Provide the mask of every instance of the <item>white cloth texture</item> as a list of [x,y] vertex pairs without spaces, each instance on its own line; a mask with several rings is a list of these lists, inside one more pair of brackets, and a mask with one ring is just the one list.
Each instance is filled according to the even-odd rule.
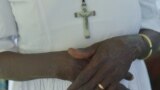
[[17,36],[17,30],[15,20],[12,12],[11,7],[8,1],[6,0],[0,0],[0,52],[7,51],[12,51],[15,46],[15,44],[13,40],[13,38]]
[[[80,11],[81,0],[9,0],[18,28],[18,33],[20,38],[18,38],[18,47],[21,53],[36,53],[45,52],[66,50],[71,47],[78,48],[82,48],[90,45],[96,42],[101,41],[108,38],[121,35],[132,34],[138,34],[140,28],[148,28],[159,31],[160,27],[158,26],[159,18],[156,12],[155,0],[107,0],[88,0],[86,1],[88,5],[89,10],[95,10],[97,15],[89,18],[89,23],[91,35],[91,39],[85,39],[83,33],[83,27],[82,18],[74,18],[74,13]],[[10,81],[9,86],[9,90],[66,90],[70,82],[54,79],[39,79],[37,80],[28,81],[22,82]],[[151,90],[148,76],[146,68],[143,61],[136,60],[132,65],[130,70],[135,76],[134,80],[129,82],[127,81],[122,81],[126,86],[132,90]],[[14,29],[16,26],[14,20],[13,16],[9,16],[13,19],[8,19],[13,21],[10,23],[9,21],[5,23],[0,24],[1,25],[6,25],[13,24]],[[12,28],[6,27],[5,31],[8,33],[12,32]],[[8,35],[13,35],[12,33]],[[3,12],[7,10],[3,10]],[[2,0],[0,1],[6,1]],[[4,17],[6,16],[1,16]]]
[[142,17],[142,23],[141,28],[145,28],[155,30],[159,32],[160,32],[160,16],[156,2],[156,0],[141,0],[140,3],[140,4],[142,8],[141,7]]
[[92,0],[86,0],[89,10],[95,10],[97,14],[97,15],[89,18],[89,22],[91,37],[90,39],[85,39],[83,33],[83,23],[82,18],[76,18],[74,17],[74,13],[80,11],[81,0],[66,0],[68,1],[60,0],[9,0],[11,4],[18,26],[19,30],[19,34],[20,38],[18,43],[20,52],[25,53],[35,53],[40,52],[57,51],[66,50],[71,47],[80,48],[88,46],[96,42],[101,41],[108,38],[121,35],[132,34],[137,34],[140,28],[141,24],[141,12],[138,0],[120,0],[122,1],[114,0],[103,0],[96,2],[98,1]]

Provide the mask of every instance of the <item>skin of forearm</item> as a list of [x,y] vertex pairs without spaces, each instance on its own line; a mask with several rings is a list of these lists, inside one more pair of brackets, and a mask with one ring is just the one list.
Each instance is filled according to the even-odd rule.
[[65,68],[65,64],[67,60],[63,59],[66,57],[66,58],[70,55],[66,54],[68,53],[64,51],[62,52],[52,52],[48,53],[30,54],[23,54],[11,52],[6,52],[0,53],[0,78],[12,80],[16,80],[20,81],[24,80],[28,80],[40,78],[67,78],[62,76],[64,75],[61,75],[63,68]]
[[[65,73],[67,72],[63,70],[73,70],[66,66],[68,66],[71,62],[74,66],[75,64],[70,61],[73,60],[67,52],[68,51],[62,51],[60,52],[51,52],[47,53],[29,54],[23,54],[12,52],[4,52],[0,53],[0,78],[6,79],[9,80],[29,80],[41,78],[54,78],[67,79],[68,73]],[[144,41],[143,40],[139,35],[134,35],[132,36],[128,35],[127,37],[123,37],[124,42],[129,41],[128,46],[133,45],[135,45],[135,47],[138,47],[139,52],[143,53],[141,54],[139,53],[140,56],[137,55],[137,57],[145,57],[148,53],[149,52],[148,43]],[[152,42],[154,47],[153,48],[154,53],[156,53],[158,51],[160,44],[160,35],[158,32],[151,30],[145,29],[141,29],[140,32],[141,33],[145,34],[150,38]],[[104,41],[100,42],[99,41],[98,45],[94,44],[93,46],[90,47],[96,46],[96,47]],[[67,59],[72,59],[70,60]],[[70,69],[65,69],[68,68]]]
[[[117,38],[121,39],[122,42],[126,43],[126,46],[129,46],[130,48],[134,48],[136,49],[138,53],[136,53],[136,57],[139,59],[141,59],[145,58],[148,54],[150,50],[150,48],[148,43],[145,39],[144,41],[144,38],[137,34],[135,35],[129,35],[114,37]],[[139,33],[140,34],[144,34],[148,36],[151,40],[153,45],[153,51],[152,55],[156,54],[156,53],[160,52],[159,47],[160,49],[160,33],[153,30],[147,29],[141,29]],[[103,42],[102,40],[102,43],[106,41],[105,39]]]

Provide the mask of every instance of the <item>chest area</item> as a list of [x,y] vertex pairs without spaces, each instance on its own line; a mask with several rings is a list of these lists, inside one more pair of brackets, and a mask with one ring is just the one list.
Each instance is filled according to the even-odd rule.
[[[137,18],[138,15],[140,15],[140,9],[138,0],[98,0],[100,1],[94,0],[86,0],[85,3],[86,1],[88,11],[95,11],[96,13],[96,15],[92,17],[90,17],[91,19],[90,21],[92,22],[108,20],[109,21],[111,20],[116,21],[131,20],[131,18]],[[75,13],[78,12],[82,11],[82,6],[81,8],[82,0],[36,0],[35,3],[36,1],[35,5],[36,3],[40,12],[41,10],[41,13],[44,13],[47,20],[47,21],[52,22],[52,24],[56,23],[54,21],[56,20],[61,23],[61,25],[69,23],[67,22],[73,23],[80,22],[80,18],[78,19],[75,18]]]
[[63,50],[69,47],[82,47],[87,46],[95,42],[101,41],[107,38],[113,37],[113,36],[130,34],[137,33],[139,29],[140,18],[141,16],[140,8],[138,0],[86,0],[87,7],[88,11],[95,11],[96,15],[92,15],[88,18],[89,30],[91,38],[89,39],[85,39],[84,36],[84,29],[83,27],[85,26],[82,17],[75,17],[75,13],[82,11],[82,6],[81,8],[82,1],[80,0],[10,0],[10,1],[15,18],[18,26],[20,38],[20,46],[27,47],[34,47],[34,49],[38,50],[43,47],[36,47],[40,44],[45,46],[44,49],[46,49],[46,43],[48,43],[47,45],[48,49],[46,50]]
[[[82,7],[81,9],[82,0],[9,0],[11,4],[13,9],[13,13],[14,13],[16,18],[21,18],[25,17],[26,18],[30,17],[30,19],[32,14],[32,17],[36,16],[46,20],[51,23],[54,24],[54,22],[58,20],[59,24],[60,22],[61,24],[70,22],[70,23],[78,21],[78,19],[75,19],[75,13],[81,11]],[[87,9],[90,11],[94,11],[96,12],[96,16],[93,19],[93,21],[101,20],[114,19],[116,22],[116,18],[118,20],[132,18],[136,17],[140,13],[140,9],[138,0],[98,0],[100,1],[94,0],[86,0],[87,5]],[[32,18],[32,20],[35,20],[37,18]]]

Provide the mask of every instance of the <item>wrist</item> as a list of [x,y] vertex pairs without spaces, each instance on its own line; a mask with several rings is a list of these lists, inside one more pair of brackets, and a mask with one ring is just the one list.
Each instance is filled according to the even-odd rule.
[[142,51],[143,55],[143,59],[142,57],[138,59],[142,59],[145,60],[149,58],[153,53],[153,45],[151,40],[147,35],[143,34],[139,34],[140,37],[141,35],[141,37],[144,42],[146,46],[149,46],[144,50]]
[[48,73],[48,75],[47,73],[48,78],[57,78],[65,80],[68,80],[67,74],[65,70],[67,69],[65,68],[67,65],[69,60],[68,59],[69,56],[67,52],[65,51],[61,51],[59,52],[51,52],[51,54],[47,57],[51,57],[48,59],[50,59],[50,63],[46,64],[49,65],[50,65],[50,67],[46,69]]
[[[152,30],[146,29],[141,29],[139,33],[145,35],[150,39],[148,40],[144,40],[145,42],[151,42],[152,44],[152,52],[153,50],[152,54],[154,54],[160,51],[160,33]],[[149,43],[147,43],[147,44],[148,44]],[[148,46],[148,48],[149,48],[149,47]]]
[[137,49],[136,58],[139,59],[143,59],[147,57],[145,56],[148,56],[151,48],[150,47],[148,43],[148,41],[147,43],[141,35],[136,35],[137,39],[137,44],[138,42],[136,49]]
[[127,46],[131,49],[135,51],[135,59],[138,58],[136,59],[141,59],[147,56],[150,51],[150,49],[149,45],[145,40],[144,42],[144,38],[137,34],[135,35],[128,35],[120,37],[121,39],[125,44]]
[[[72,81],[75,80],[75,79],[84,66],[86,65],[87,61],[82,61],[78,60],[80,61],[74,59],[73,57],[69,55],[67,51],[63,51],[61,52],[57,52],[53,57],[55,61],[53,62],[54,64],[52,68],[50,68],[51,73],[51,74],[53,73],[54,78],[58,78],[59,79]],[[51,70],[53,69],[55,70],[54,74]]]

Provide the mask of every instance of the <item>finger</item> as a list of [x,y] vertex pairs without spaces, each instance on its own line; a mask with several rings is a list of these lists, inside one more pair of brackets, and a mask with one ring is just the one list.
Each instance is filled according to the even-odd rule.
[[95,74],[100,66],[101,66],[101,63],[95,62],[90,62],[87,66],[79,75],[73,83],[69,86],[68,90],[77,90],[82,86],[94,76],[92,75],[96,75]]
[[125,77],[126,80],[133,80],[134,78],[134,76],[129,72],[128,72]]
[[[117,87],[115,85],[117,85],[116,83],[115,85],[110,85],[111,83],[116,81],[117,82],[121,81],[118,78],[112,78],[112,80],[110,80],[111,79],[111,77],[114,77],[114,73],[116,70],[114,70],[114,68],[111,69],[107,69],[107,72],[106,73],[110,73],[110,75],[108,76],[107,74],[104,75],[104,76],[107,76],[107,77],[104,78],[103,80],[101,80],[101,82],[99,83],[102,87],[105,88],[105,89],[109,87],[112,89],[113,88]],[[124,76],[126,80],[127,79],[127,80],[132,80],[133,79],[133,75],[129,72]],[[109,65],[105,65],[106,67],[105,68],[108,68],[107,66]],[[100,89],[99,86],[98,87],[97,89],[99,88]],[[110,72],[109,70],[111,70]],[[101,74],[102,72],[100,72]],[[109,76],[111,76],[110,78]],[[112,72],[112,71],[114,71]],[[94,82],[92,81],[92,82]],[[103,75],[103,74],[102,74]],[[103,76],[102,76],[103,77]],[[92,83],[93,84],[93,83]],[[113,90],[114,90],[114,89]]]
[[108,87],[104,89],[102,89],[99,87],[98,87],[94,90],[130,90],[123,85],[119,83],[114,83],[112,84]]
[[107,88],[105,89],[108,90],[130,90],[123,85],[124,84],[118,83],[114,83],[112,84]]
[[[127,88],[123,85],[124,84],[119,83],[116,88],[117,89],[112,89],[115,90],[131,90]],[[110,89],[109,88],[109,90],[110,90]]]
[[80,73],[80,74],[76,79],[69,87],[67,90],[78,90],[82,85],[83,87],[83,83],[84,84],[93,76],[96,71],[97,70],[91,71],[88,69],[84,69],[86,70],[81,72],[83,73]]
[[70,48],[69,47],[68,52],[73,58],[80,59],[87,59],[91,57],[95,52],[95,50],[93,49],[87,49],[89,50],[82,49],[78,49]]
[[[105,65],[103,65],[95,74],[92,78],[81,87],[80,86],[79,90],[94,90],[97,86],[99,83],[100,82],[106,77],[103,76],[107,76],[107,73],[110,72],[110,73],[112,72],[108,71],[106,73],[106,70],[107,66]],[[109,79],[108,78],[108,80],[109,80]]]
[[104,89],[109,90],[117,90],[117,84],[120,84],[118,83],[113,83],[108,87]]
[[[109,73],[109,76],[108,75],[105,75],[106,77],[101,82],[99,82],[100,86],[99,85],[97,86],[97,90],[99,88],[99,90],[103,90],[103,87],[105,90],[108,90],[109,87],[112,90],[112,88],[116,88],[117,85],[117,82],[121,81],[117,77],[114,77],[114,74],[115,74],[115,69],[112,68],[111,71],[108,72],[106,72]],[[113,84],[113,82],[116,82],[116,83]],[[109,77],[110,76],[110,77]],[[102,87],[102,88],[101,87]],[[114,90],[114,89],[113,90]],[[115,90],[116,90],[116,89]]]

